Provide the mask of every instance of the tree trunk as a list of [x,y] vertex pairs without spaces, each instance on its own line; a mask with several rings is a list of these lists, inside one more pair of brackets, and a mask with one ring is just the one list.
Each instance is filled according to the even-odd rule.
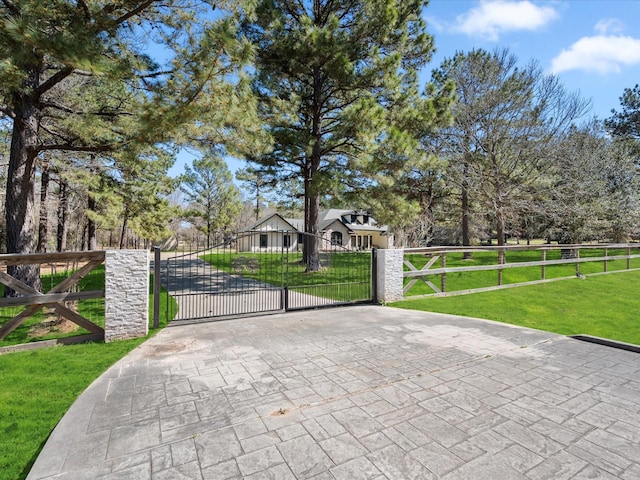
[[320,206],[319,195],[313,194],[309,200],[309,236],[308,234],[309,253],[306,271],[311,272],[320,270],[319,252],[320,248],[319,227],[319,208]]
[[88,218],[82,229],[81,242],[81,246],[80,250],[85,251],[89,250],[89,245],[88,224]]
[[63,252],[67,250],[68,223],[69,195],[69,190],[67,182],[60,178],[60,186],[58,214],[57,239],[57,252]]
[[[505,220],[503,211],[501,206],[496,211],[496,218],[497,242],[498,246],[505,246]],[[499,258],[498,260],[500,264],[505,263],[505,252],[502,248],[499,251]]]
[[256,221],[260,220],[259,219],[260,209],[260,188],[259,181],[257,178],[256,183],[256,208],[255,206]]
[[[92,251],[97,249],[97,232],[96,223],[88,215],[87,223],[88,249]],[[96,203],[94,198],[89,194],[88,197],[88,209],[92,212],[96,212]]]
[[303,245],[302,260],[303,264],[308,265],[309,261],[310,246],[308,238],[309,226],[309,203],[310,193],[309,191],[310,187],[307,172],[308,167],[305,167],[304,174],[304,228]]
[[[36,243],[35,203],[34,194],[36,157],[38,153],[37,146],[38,132],[41,113],[33,100],[26,96],[20,100],[19,107],[15,112],[7,176],[7,186],[5,204],[6,225],[7,233],[7,253],[31,253],[35,251]],[[40,273],[39,265],[26,265],[8,266],[7,273],[37,290],[41,290]],[[39,80],[39,73],[38,69],[33,69],[28,80],[33,88],[37,87]],[[6,295],[16,295],[13,291],[6,290]]]
[[501,207],[496,210],[496,220],[497,242],[498,246],[505,246],[505,221],[503,211]]
[[126,232],[128,221],[128,209],[125,209],[122,227],[120,238],[119,247],[119,249],[124,249]]
[[[467,247],[470,246],[470,230],[469,226],[470,210],[468,194],[468,185],[466,180],[463,180],[462,184],[461,201],[461,206],[462,214],[461,219],[462,241],[463,246]],[[471,252],[463,252],[463,259],[467,260],[472,258]]]
[[315,176],[321,164],[322,126],[322,102],[321,95],[323,80],[319,66],[313,66],[313,100],[311,124],[313,143],[311,155],[307,159],[304,172],[305,186],[305,230],[308,234],[305,245],[307,273],[320,270],[319,253],[320,246],[319,235],[319,219],[320,197],[313,182]]
[[426,230],[424,239],[426,247],[431,247],[433,243],[434,231],[434,203],[433,194],[430,194],[428,198],[426,207],[423,207],[428,217],[427,219],[428,223]]
[[314,192],[313,183],[313,175],[311,165],[305,168],[304,190],[305,198],[305,232],[303,246],[303,261],[306,265],[306,272],[317,271],[320,269],[319,256],[320,243],[319,238],[319,218],[320,198],[318,194]]
[[38,239],[37,252],[46,252],[47,239],[48,233],[48,211],[47,204],[49,183],[50,179],[49,164],[45,162],[41,167],[41,180],[40,203],[39,220]]

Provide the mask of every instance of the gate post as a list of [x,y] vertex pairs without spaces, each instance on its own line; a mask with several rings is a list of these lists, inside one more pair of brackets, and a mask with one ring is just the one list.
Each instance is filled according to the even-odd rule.
[[160,260],[161,256],[160,255],[161,251],[160,246],[153,246],[154,256],[154,265],[153,288],[153,328],[159,328],[160,306],[160,274],[161,276]]
[[115,250],[105,252],[105,342],[141,337],[148,335],[149,293],[149,252],[145,250]]
[[378,302],[384,303],[401,300],[403,297],[403,271],[404,249],[379,249],[377,252],[376,273],[376,298]]
[[372,301],[375,305],[376,304],[380,303],[378,296],[378,278],[377,274],[378,256],[378,248],[373,247],[371,254],[372,258],[371,259],[371,279]]

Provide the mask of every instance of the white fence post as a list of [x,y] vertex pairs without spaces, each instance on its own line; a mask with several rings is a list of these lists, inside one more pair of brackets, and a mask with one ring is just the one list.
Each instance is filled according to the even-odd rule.
[[142,337],[148,335],[149,295],[149,254],[147,250],[112,250],[105,252],[105,342]]
[[404,249],[378,249],[377,268],[376,274],[377,276],[377,297],[380,302],[384,303],[401,300],[403,296],[403,269]]

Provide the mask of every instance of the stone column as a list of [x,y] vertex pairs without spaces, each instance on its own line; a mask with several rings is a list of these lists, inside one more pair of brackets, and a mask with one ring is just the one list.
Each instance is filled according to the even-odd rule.
[[113,250],[105,252],[105,342],[142,337],[148,335],[149,295],[149,254],[147,250]]
[[384,303],[401,300],[403,297],[403,259],[404,253],[403,249],[379,249],[377,260],[377,297],[380,302]]

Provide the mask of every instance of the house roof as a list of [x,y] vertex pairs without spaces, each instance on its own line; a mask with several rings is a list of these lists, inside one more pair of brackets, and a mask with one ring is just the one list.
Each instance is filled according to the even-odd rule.
[[321,222],[323,221],[340,219],[344,215],[349,214],[354,212],[354,210],[336,209],[328,209],[319,211],[319,218]]
[[296,230],[300,232],[304,232],[304,220],[302,219],[287,218],[286,221]]
[[[375,219],[370,216],[365,212],[351,209],[327,209],[319,211],[319,230],[324,231],[333,223],[337,221],[347,228],[350,232],[357,231],[366,231],[387,233],[388,227],[385,225],[378,225]],[[304,232],[304,219],[284,218],[279,213],[274,213],[257,221],[246,229],[245,231],[257,230],[259,226],[268,223],[268,221],[276,217],[291,227],[291,229],[300,232]],[[356,223],[349,222],[351,214],[362,215],[367,215],[369,224]]]
[[321,220],[320,224],[319,225],[319,229],[320,231],[324,231],[328,229],[331,225],[337,222],[340,226],[344,227],[349,233],[353,233],[352,232],[348,225],[341,221],[337,218],[332,218],[334,219],[328,218],[330,219]]
[[[244,230],[247,231],[257,230],[259,226],[265,224],[270,220],[274,218],[278,218],[279,219],[290,226],[292,230],[299,230],[298,226],[290,222],[298,222],[298,220],[292,219],[286,219],[276,212],[272,214],[262,218],[255,222]],[[304,228],[302,225],[302,231]]]
[[[347,217],[342,221],[351,231],[364,231],[381,232],[386,233],[389,228],[385,225],[378,225],[376,220],[367,213],[360,210],[346,209],[328,209],[321,212],[321,218],[328,219],[341,219]],[[364,215],[368,217],[369,223],[365,224],[359,223],[358,222],[352,223],[349,217],[354,214],[357,215]]]

